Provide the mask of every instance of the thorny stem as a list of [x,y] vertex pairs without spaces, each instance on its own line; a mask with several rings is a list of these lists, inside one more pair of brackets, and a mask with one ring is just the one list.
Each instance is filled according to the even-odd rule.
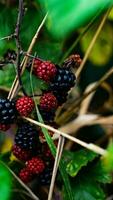
[[11,34],[11,35],[1,38],[0,37],[0,41],[5,40],[9,40],[14,38],[15,36],[15,34]]
[[[28,49],[27,54],[31,54],[33,48],[38,38],[39,33],[45,22],[47,18],[48,14],[48,12],[43,19],[41,23],[36,32],[36,33],[33,38]],[[16,76],[11,88],[10,93],[9,91],[8,99],[13,99],[14,97],[18,92],[19,88],[18,76]],[[27,63],[29,59],[30,58],[26,55],[23,59],[23,60],[20,67],[21,69],[21,76],[24,71],[26,67]]]
[[20,74],[20,68],[21,56],[21,52],[20,37],[20,28],[22,20],[24,8],[23,7],[23,0],[19,0],[19,11],[18,15],[17,22],[15,30],[15,37],[17,48],[17,54],[16,65],[18,80],[21,87],[22,91],[25,96],[27,95],[23,86],[22,81]]

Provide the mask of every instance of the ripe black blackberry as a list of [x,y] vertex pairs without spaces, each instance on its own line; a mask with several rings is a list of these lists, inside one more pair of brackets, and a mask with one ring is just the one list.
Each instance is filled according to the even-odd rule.
[[34,152],[38,151],[38,148],[40,144],[39,139],[38,132],[34,126],[28,123],[24,123],[23,125],[18,128],[15,138],[15,144],[26,150],[32,150],[30,151]]
[[65,103],[67,99],[68,93],[64,91],[65,92],[61,91],[57,92],[59,91],[53,91],[54,96],[55,95],[58,102],[59,107],[60,106],[64,103]]
[[50,185],[52,174],[52,172],[53,170],[51,166],[47,167],[46,167],[44,171],[38,176],[39,180],[39,184],[43,186]]
[[8,123],[8,125],[14,122],[14,121],[16,117],[16,111],[14,102],[11,101],[7,99],[4,99],[0,98],[0,124],[4,124],[7,125]]
[[63,91],[64,92],[68,92],[71,88],[72,87],[75,85],[75,80],[76,78],[73,72],[70,70],[66,68],[60,68],[58,65],[57,70],[57,71],[56,75],[53,80],[50,84],[50,85],[49,89],[54,92],[54,91],[59,92]]
[[54,121],[55,115],[55,110],[47,111],[43,110],[45,109],[40,108],[40,105],[39,107],[39,111],[44,121],[44,122],[48,123],[52,123]]

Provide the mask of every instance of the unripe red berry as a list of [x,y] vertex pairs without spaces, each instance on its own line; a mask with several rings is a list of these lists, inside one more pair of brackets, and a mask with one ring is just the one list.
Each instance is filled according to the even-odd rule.
[[57,71],[56,66],[52,63],[49,61],[42,61],[44,62],[39,61],[35,60],[37,61],[34,61],[34,74],[41,79],[47,82],[50,82],[54,77]]
[[20,172],[19,175],[20,179],[25,183],[27,183],[31,181],[33,176],[32,175],[27,168],[23,168]]
[[43,96],[41,96],[40,101],[40,108],[46,111],[56,110],[55,109],[57,108],[58,104],[56,97],[50,92],[43,94]]
[[32,174],[39,174],[45,169],[45,165],[42,159],[38,157],[33,157],[32,159],[26,162],[26,166],[27,168],[31,173]]
[[16,108],[20,115],[22,116],[26,116],[27,117],[30,113],[31,115],[32,110],[33,110],[35,105],[33,100],[31,100],[33,99],[27,96],[25,96],[20,98],[19,98],[16,103]]
[[22,161],[27,161],[30,157],[31,154],[30,151],[25,150],[20,147],[19,146],[15,144],[12,149],[12,151],[16,158],[17,158]]
[[10,125],[0,124],[0,130],[5,132],[6,131],[10,128]]

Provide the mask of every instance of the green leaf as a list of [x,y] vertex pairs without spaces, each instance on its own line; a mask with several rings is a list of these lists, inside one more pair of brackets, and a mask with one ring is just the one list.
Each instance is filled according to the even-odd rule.
[[10,161],[11,152],[10,151],[2,154],[0,154],[0,160],[1,160],[6,163],[9,163]]
[[90,176],[86,175],[87,176],[81,176],[75,180],[75,181],[72,186],[74,196],[74,200],[82,200],[80,199],[85,200],[105,200],[105,195],[99,184],[96,183]]
[[104,183],[111,183],[112,182],[112,178],[111,173],[108,172],[103,164],[104,163],[100,160],[96,165],[92,166],[91,170],[89,170],[89,172],[90,176],[98,182],[106,184]]
[[3,166],[0,162],[0,199],[3,200],[8,200],[10,196],[11,182],[11,178],[9,173],[5,167],[3,167]]
[[66,170],[69,175],[73,177],[76,176],[79,171],[82,167],[87,165],[88,163],[89,162],[93,160],[94,160],[94,158],[98,155],[95,153],[84,149],[82,150],[81,150],[75,153],[74,157],[75,158],[71,160],[68,164]]
[[105,168],[108,172],[113,172],[113,141],[111,140],[108,146],[107,151],[107,155],[106,153],[102,160],[103,162],[103,164]]
[[93,1],[87,0],[72,0],[62,1],[62,2],[59,0],[47,0],[49,1],[44,0],[40,0],[40,4],[41,2],[43,7],[44,5],[46,9],[46,11],[49,11],[48,23],[48,27],[53,34],[57,37],[63,37],[65,36],[73,30],[73,29],[78,28],[84,25],[90,21],[91,19],[96,17],[104,10],[113,5],[113,1],[111,0],[91,0]]
[[[12,84],[16,74],[15,71],[14,67],[11,65],[6,65],[8,66],[4,67],[4,70],[0,70],[0,88],[7,87],[5,88],[10,88]],[[33,75],[32,76],[34,88],[34,90],[37,94],[40,90],[44,90],[47,89],[47,84],[43,81],[40,79],[39,79]],[[30,75],[28,71],[26,70],[23,75],[22,79],[24,87],[26,88],[26,92],[29,94],[33,93],[32,92],[30,84],[28,84],[30,81]]]

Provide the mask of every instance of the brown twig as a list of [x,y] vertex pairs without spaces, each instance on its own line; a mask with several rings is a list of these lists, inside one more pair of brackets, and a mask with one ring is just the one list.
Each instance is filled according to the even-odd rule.
[[95,34],[86,52],[81,64],[76,73],[76,77],[79,78],[80,76],[80,74],[82,70],[83,69],[89,55],[98,37],[105,23],[111,9],[110,7],[104,16]]
[[22,91],[25,96],[27,95],[22,83],[22,81],[20,73],[20,69],[21,55],[21,49],[20,34],[20,29],[22,21],[23,14],[24,10],[23,4],[23,0],[19,0],[19,10],[18,15],[17,22],[15,30],[15,37],[17,49],[16,65],[16,71],[20,87],[21,87]]
[[[37,40],[39,33],[45,22],[48,15],[48,13],[47,13],[41,23],[37,30],[35,35],[32,40],[28,49],[27,54],[31,54],[33,48]],[[9,99],[13,99],[16,95],[18,93],[19,87],[18,77],[16,76],[11,88],[11,89],[8,96]],[[27,63],[29,59],[30,58],[26,55],[23,60],[20,66],[21,70],[20,74],[22,75],[26,67]]]
[[11,34],[11,35],[3,37],[4,38],[0,38],[0,41],[5,40],[9,40],[14,38],[15,36],[15,34]]
[[22,118],[36,125],[47,129],[64,137],[84,147],[97,153],[101,155],[105,155],[107,152],[106,150],[102,149],[103,148],[97,146],[97,145],[90,143],[89,144],[74,137],[68,134],[54,128],[48,125],[46,125],[42,123],[39,122],[27,117],[24,117]]
[[64,139],[65,141],[64,137],[63,137],[60,135],[58,144],[57,149],[55,160],[53,170],[51,182],[48,196],[48,200],[51,200],[52,198],[54,187],[56,177],[58,169],[59,163],[61,158],[64,145]]

